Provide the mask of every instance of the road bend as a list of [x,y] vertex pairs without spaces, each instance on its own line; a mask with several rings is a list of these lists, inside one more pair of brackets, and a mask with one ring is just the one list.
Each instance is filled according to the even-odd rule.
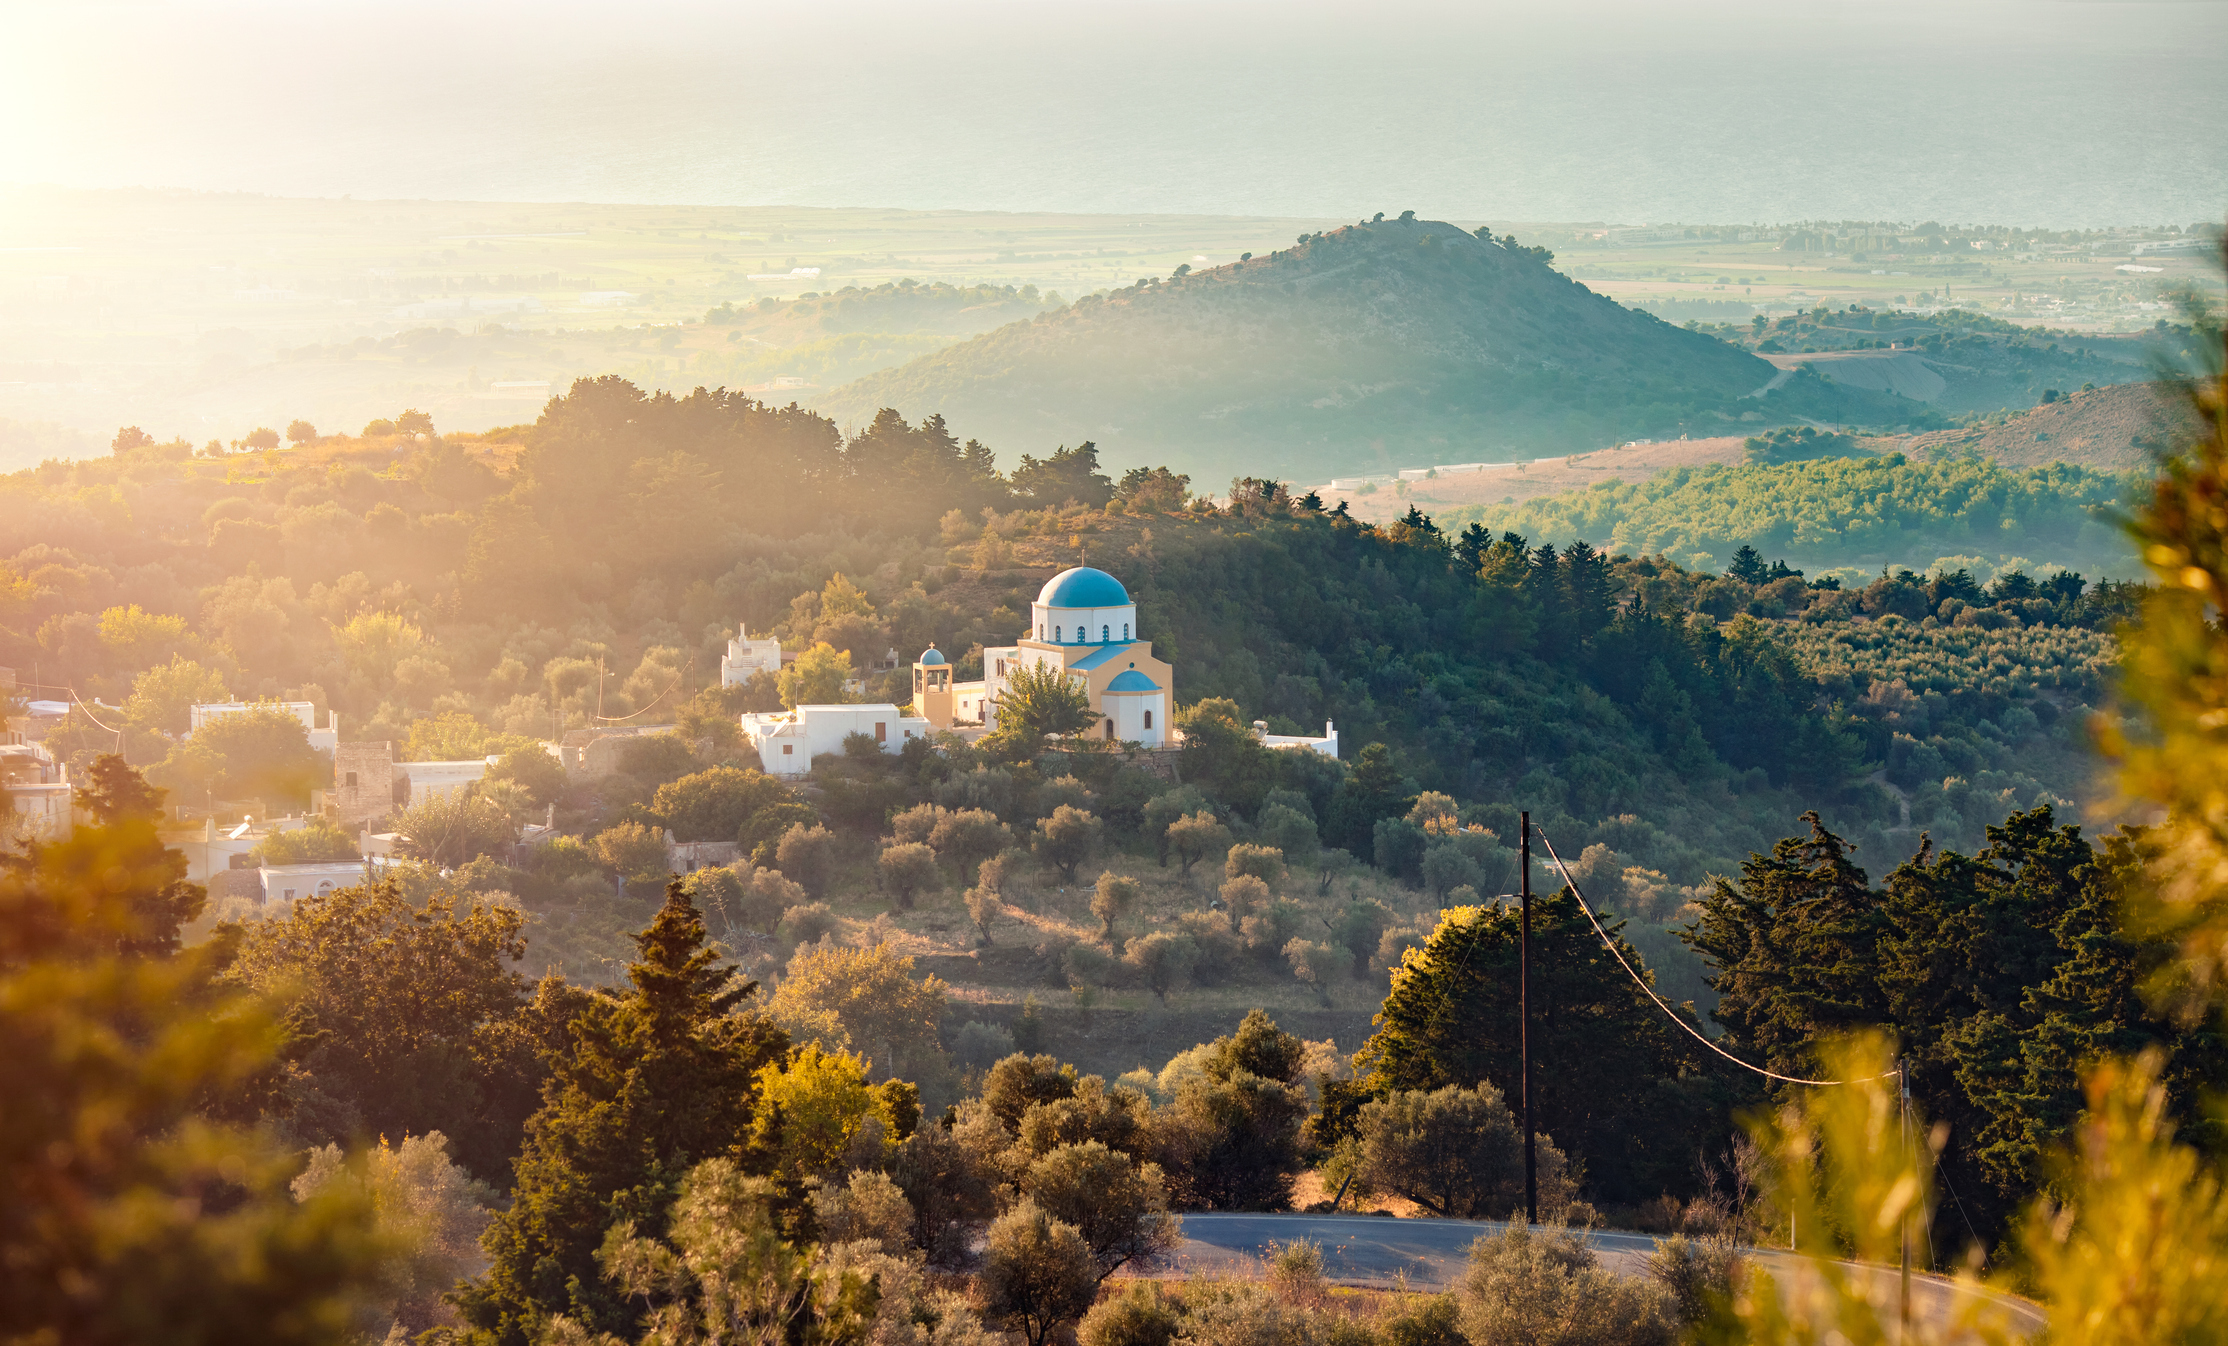
[[[1404,1285],[1433,1292],[1455,1286],[1464,1274],[1469,1246],[1479,1237],[1505,1232],[1506,1222],[1311,1214],[1211,1213],[1183,1215],[1184,1244],[1169,1262],[1178,1274],[1227,1275],[1255,1271],[1276,1245],[1306,1238],[1321,1247],[1326,1277],[1338,1283],[1374,1286]],[[1947,1324],[1975,1294],[2021,1336],[2037,1335],[2047,1323],[2042,1308],[2028,1301],[1989,1290],[1962,1286],[1947,1278],[1913,1273],[1913,1311],[1923,1322]],[[1597,1229],[1586,1236],[1605,1268],[1626,1276],[1645,1275],[1645,1258],[1655,1248],[1655,1235]],[[1784,1251],[1745,1249],[1787,1284],[1806,1273],[1807,1262]],[[1892,1304],[1899,1273],[1895,1268],[1843,1263],[1872,1282],[1872,1290]]]

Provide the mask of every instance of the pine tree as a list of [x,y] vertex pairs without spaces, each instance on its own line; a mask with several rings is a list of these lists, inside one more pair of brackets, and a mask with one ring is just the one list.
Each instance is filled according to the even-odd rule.
[[1751,584],[1763,583],[1768,577],[1768,570],[1760,555],[1752,545],[1744,544],[1736,552],[1725,573],[1732,577]]
[[[1566,888],[1534,899],[1530,978],[1532,1078],[1536,1125],[1583,1162],[1594,1190],[1615,1200],[1638,1200],[1689,1181],[1696,1145],[1708,1141],[1742,1081],[1697,1074],[1699,1048],[1667,1020],[1610,955]],[[1396,971],[1373,1035],[1356,1056],[1372,1095],[1491,1082],[1513,1103],[1522,1098],[1518,971],[1521,914],[1497,905],[1450,910],[1421,951]],[[1619,937],[1617,946],[1627,962],[1647,975],[1641,955]]]
[[1369,743],[1360,750],[1349,773],[1330,802],[1326,838],[1360,857],[1369,857],[1373,846],[1375,825],[1380,819],[1405,813],[1412,800],[1389,750],[1381,743]]
[[1610,622],[1612,613],[1611,590],[1607,558],[1581,539],[1574,542],[1565,550],[1562,571],[1562,588],[1569,626],[1569,638],[1574,642],[1587,641]]
[[1743,864],[1740,882],[1718,879],[1696,925],[1680,936],[1716,969],[1708,980],[1721,999],[1712,1016],[1731,1030],[1732,1042],[1750,1048],[1750,1057],[1783,1074],[1806,1075],[1815,1069],[1814,1047],[1824,1035],[1886,1023],[1889,1009],[1879,977],[1879,943],[1891,930],[1881,898],[1849,857],[1852,848],[1812,811],[1802,815],[1810,836],[1780,840],[1769,856],[1753,855]]
[[1537,638],[1541,657],[1554,661],[1570,651],[1571,631],[1560,558],[1552,543],[1544,544],[1529,555],[1529,567],[1521,584],[1537,615]]
[[1467,526],[1456,543],[1454,549],[1466,573],[1473,576],[1477,573],[1493,540],[1490,533],[1474,522]]
[[556,1053],[543,1107],[530,1121],[510,1208],[496,1217],[483,1241],[493,1262],[484,1276],[462,1288],[456,1299],[476,1343],[528,1346],[558,1314],[595,1331],[632,1335],[640,1310],[607,1282],[595,1256],[609,1229],[630,1221],[641,1229],[663,1229],[682,1176],[702,1160],[729,1157],[751,1172],[766,1172],[768,1157],[752,1144],[756,1070],[787,1055],[788,1036],[761,1015],[737,1013],[757,990],[707,946],[703,921],[678,880],[654,920],[636,939],[640,957],[629,968],[630,992],[591,999],[571,1026],[570,1043]]

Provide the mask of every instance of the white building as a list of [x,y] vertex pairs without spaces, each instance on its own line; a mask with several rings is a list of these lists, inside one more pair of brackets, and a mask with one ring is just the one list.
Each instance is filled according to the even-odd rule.
[[457,761],[419,761],[395,763],[393,770],[397,776],[407,780],[408,804],[413,806],[434,798],[449,798],[482,780],[495,759],[485,758]]
[[318,729],[314,702],[300,702],[242,702],[198,704],[191,706],[189,712],[189,734],[216,720],[263,708],[274,708],[287,712],[303,724],[311,747],[329,753],[337,748],[339,741],[338,711],[328,711],[326,728]]
[[749,638],[746,625],[738,627],[738,636],[728,642],[727,652],[721,663],[721,679],[723,687],[745,684],[756,672],[778,673],[781,665],[781,652],[779,640],[771,637]]
[[808,774],[815,754],[843,752],[846,737],[858,733],[870,737],[884,753],[898,753],[908,739],[928,737],[932,731],[928,719],[906,715],[892,704],[802,705],[789,712],[743,713],[739,721],[744,736],[758,752],[764,772],[781,777],[796,777]]
[[1268,732],[1266,721],[1256,721],[1253,726],[1257,739],[1268,747],[1312,750],[1334,758],[1339,755],[1338,736],[1334,722],[1326,720],[1323,737],[1300,735],[1277,735]]
[[1110,740],[1158,746],[1173,742],[1172,666],[1154,656],[1150,642],[1137,638],[1137,608],[1118,579],[1095,568],[1075,566],[1046,582],[1031,608],[1031,631],[1013,646],[984,649],[984,682],[955,684],[954,699],[962,703],[979,698],[987,724],[995,727],[998,704],[1014,675],[1024,668],[1042,666],[1060,669],[1087,694],[1090,708],[1102,716],[1093,732]]
[[263,865],[259,871],[265,904],[291,904],[303,897],[328,894],[338,889],[363,885],[367,877],[366,863],[360,860],[282,865]]
[[[1086,694],[1089,706],[1101,716],[1089,733],[1107,740],[1157,748],[1181,741],[1173,720],[1173,666],[1153,655],[1151,643],[1138,638],[1137,611],[1124,586],[1113,575],[1085,566],[1063,571],[1045,583],[1031,609],[1031,632],[1013,645],[983,650],[984,678],[979,682],[954,682],[946,658],[931,646],[914,664],[914,707],[937,729],[974,720],[995,728],[999,703],[1014,676],[1026,667],[1058,669]],[[1266,746],[1338,754],[1336,727],[1326,722],[1324,736],[1268,735],[1266,723],[1256,722],[1255,734]]]
[[0,844],[19,836],[53,841],[67,834],[72,824],[73,786],[68,782],[67,768],[40,744],[35,742],[0,742]]

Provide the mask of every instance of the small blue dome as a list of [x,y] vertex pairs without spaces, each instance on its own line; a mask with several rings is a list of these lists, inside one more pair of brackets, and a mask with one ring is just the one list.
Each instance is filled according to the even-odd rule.
[[1047,582],[1040,591],[1036,603],[1047,607],[1076,609],[1108,608],[1128,605],[1131,601],[1123,585],[1111,575],[1095,568],[1075,567],[1060,573]]
[[943,655],[932,645],[921,656],[916,662],[921,665],[933,666],[944,665],[948,662]]
[[1148,692],[1160,690],[1155,682],[1142,672],[1132,669],[1119,674],[1109,682],[1106,690],[1110,692]]

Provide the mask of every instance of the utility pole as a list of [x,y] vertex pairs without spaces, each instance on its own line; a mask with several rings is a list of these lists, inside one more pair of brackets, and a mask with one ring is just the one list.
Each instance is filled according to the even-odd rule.
[[[1911,1339],[1912,1324],[1911,1271],[1912,1238],[1911,1223],[1912,1206],[1906,1205],[1899,1222],[1900,1260],[1900,1342],[1908,1343]],[[1905,1156],[1915,1164],[1916,1158],[1911,1149],[1909,1129],[1910,1097],[1906,1062],[1900,1057],[1897,1064],[1899,1095],[1899,1136]]]
[[1520,1091],[1522,1107],[1525,1151],[1525,1207],[1528,1226],[1537,1223],[1536,1153],[1529,1045],[1529,962],[1531,938],[1531,897],[1529,831],[1529,812],[1520,812],[1520,869],[1521,929],[1519,975],[1520,1024]]

